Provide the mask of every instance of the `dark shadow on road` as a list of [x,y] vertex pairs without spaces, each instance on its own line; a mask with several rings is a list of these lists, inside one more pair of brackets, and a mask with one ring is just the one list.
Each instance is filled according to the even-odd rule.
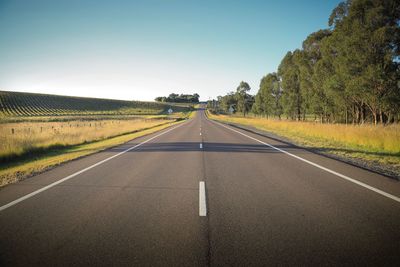
[[[268,147],[264,145],[252,144],[223,143],[207,142],[202,143],[203,148],[200,148],[200,142],[165,142],[161,143],[154,143],[144,144],[131,152],[188,152],[193,151],[216,152],[230,152],[237,153],[241,152],[252,153],[281,153],[274,149]],[[119,147],[115,148],[112,148],[111,151],[120,152],[125,150],[125,147]],[[286,150],[290,148],[286,146],[284,147],[278,147]]]

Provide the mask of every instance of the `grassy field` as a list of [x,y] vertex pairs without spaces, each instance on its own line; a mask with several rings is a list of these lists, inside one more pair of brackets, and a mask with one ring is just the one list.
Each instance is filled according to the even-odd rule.
[[170,107],[176,112],[186,112],[189,108],[189,104],[162,103],[156,102],[134,101],[117,100],[93,98],[75,97],[43,94],[0,91],[0,120],[11,117],[54,116],[59,116],[106,115],[148,115],[165,114]]
[[209,118],[231,123],[236,123],[257,128],[263,130],[282,136],[294,141],[298,144],[308,147],[316,148],[342,156],[360,159],[387,165],[400,171],[400,125],[395,124],[383,126],[365,125],[324,124],[311,122],[282,121],[262,118],[221,115],[216,115],[209,113]]
[[[192,116],[193,107],[187,104],[182,104],[116,100],[37,94],[0,91],[0,185],[4,185],[24,178],[66,161],[104,149],[130,140],[136,137],[159,130],[188,117]],[[167,112],[168,108],[174,109],[172,115]]]
[[146,119],[136,118],[128,120],[105,120],[87,121],[75,120],[64,122],[27,122],[7,123],[1,124],[0,133],[0,161],[11,160],[15,158],[26,154],[45,150],[56,147],[63,147],[86,143],[96,141],[102,140],[124,134],[133,132],[167,123],[167,120],[155,119]]
[[0,163],[0,187],[12,183],[22,180],[33,175],[44,171],[65,162],[84,156],[118,145],[125,143],[135,138],[142,136],[161,130],[182,121],[166,122],[164,120],[164,124],[152,127],[135,132],[117,136],[103,140],[89,143],[64,147],[57,147],[47,150],[44,154],[39,153],[32,157],[20,158],[16,160]]

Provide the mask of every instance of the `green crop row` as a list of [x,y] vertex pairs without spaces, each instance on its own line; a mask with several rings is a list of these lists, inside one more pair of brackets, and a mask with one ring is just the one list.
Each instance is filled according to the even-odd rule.
[[144,115],[151,115],[164,114],[171,106],[175,112],[183,112],[188,110],[188,106],[184,106],[167,103],[163,103],[139,101],[131,101],[117,100],[94,98],[76,97],[53,95],[16,92],[0,91],[0,117],[36,116],[49,116],[82,115],[133,115],[137,114]]

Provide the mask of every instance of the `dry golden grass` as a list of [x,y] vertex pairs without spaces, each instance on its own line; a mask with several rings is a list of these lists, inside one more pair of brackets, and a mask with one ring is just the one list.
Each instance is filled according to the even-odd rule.
[[395,124],[391,125],[355,125],[333,124],[325,124],[310,122],[302,122],[278,120],[252,117],[241,117],[222,115],[214,115],[209,113],[210,118],[218,120],[250,126],[264,130],[286,137],[306,146],[330,149],[339,153],[337,154],[347,154],[352,153],[358,157],[369,159],[383,163],[387,163],[400,165],[400,125]]
[[14,121],[1,121],[0,126],[0,186],[21,180],[65,162],[115,146],[125,143],[135,138],[159,131],[177,123],[181,123],[183,119],[192,117],[195,112],[176,112],[171,115],[133,116],[84,116],[68,117],[68,116],[24,118]]
[[46,155],[31,159],[26,159],[20,162],[14,162],[6,164],[0,170],[0,186],[16,182],[25,178],[44,171],[45,170],[71,160],[103,150],[113,146],[116,146],[122,144],[131,140],[154,132],[159,131],[179,122],[167,122],[165,124],[141,131],[129,134],[119,136],[96,142],[71,147],[62,149],[51,155]]
[[10,123],[0,124],[0,158],[10,158],[40,149],[44,149],[55,146],[67,146],[102,140],[112,137],[156,126],[168,122],[164,120],[154,119],[131,119],[129,120],[110,120],[88,121],[49,122],[32,122]]

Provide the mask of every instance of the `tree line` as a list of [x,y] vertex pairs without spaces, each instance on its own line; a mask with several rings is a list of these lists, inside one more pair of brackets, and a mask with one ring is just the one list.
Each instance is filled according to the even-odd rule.
[[160,102],[165,102],[184,103],[199,103],[199,94],[195,93],[196,94],[178,94],[172,93],[167,97],[157,97],[156,96],[155,101]]
[[235,91],[230,91],[227,95],[223,96],[218,96],[216,100],[212,100],[208,101],[207,106],[209,109],[217,111],[220,110],[227,112],[232,112],[230,113],[239,112],[245,116],[251,109],[254,103],[254,97],[247,92],[251,89],[247,82],[242,81],[236,89]]
[[216,107],[227,112],[232,107],[236,107],[233,111],[249,112],[268,117],[284,117],[295,120],[302,120],[311,119],[325,122],[362,123],[366,122],[379,123],[388,123],[399,122],[400,118],[400,2],[396,0],[350,0],[341,3],[333,10],[328,20],[329,28],[312,33],[303,41],[302,48],[287,53],[282,60],[276,72],[269,73],[261,79],[259,90],[255,96],[246,96],[248,105],[239,104],[238,91],[232,92],[209,103],[209,107]]

